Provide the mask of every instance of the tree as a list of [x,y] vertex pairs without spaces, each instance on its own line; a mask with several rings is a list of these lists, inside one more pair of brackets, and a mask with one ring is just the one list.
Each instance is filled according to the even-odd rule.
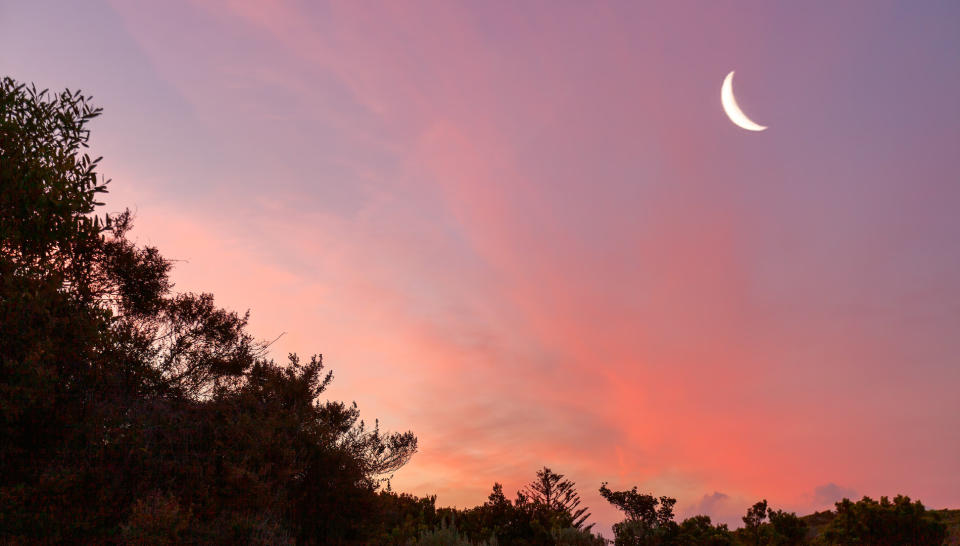
[[[100,113],[81,93],[68,91],[56,95],[3,78],[0,88],[0,318],[0,529],[19,530],[46,528],[46,538],[55,538],[70,525],[61,521],[93,516],[81,501],[66,508],[54,500],[82,490],[83,464],[97,453],[89,447],[116,414],[106,400],[125,399],[144,368],[133,362],[120,366],[112,357],[122,352],[113,342],[110,306],[99,302],[100,278],[125,279],[127,275],[166,276],[154,261],[138,260],[133,268],[116,267],[128,262],[122,248],[107,245],[111,222],[92,216],[99,194],[106,191],[106,182],[94,172],[98,161],[83,153],[89,134],[87,124]],[[135,307],[136,299],[118,291],[117,298]],[[149,284],[137,289],[142,292],[156,286]],[[112,285],[133,288],[121,281]]]
[[808,530],[808,525],[794,513],[790,513],[779,510],[768,509],[767,513],[772,531],[771,544],[782,546],[798,546],[804,543]]
[[[571,526],[578,529],[583,528],[583,524],[590,516],[586,507],[579,508],[581,500],[575,488],[575,483],[569,480],[564,479],[564,475],[555,473],[549,468],[545,466],[536,472],[536,479],[527,485],[523,491],[526,498],[536,505],[544,507],[563,522],[562,527]],[[583,529],[590,530],[592,524]]]
[[747,513],[742,519],[744,523],[744,533],[750,542],[758,546],[762,543],[764,532],[763,524],[766,519],[768,504],[765,499],[756,503],[748,509]]
[[572,490],[573,484],[547,467],[537,473],[537,480],[517,492],[515,501],[508,500],[500,483],[495,483],[485,503],[477,507],[461,510],[445,508],[437,511],[455,524],[458,531],[475,543],[485,542],[518,545],[561,544],[594,546],[604,544],[604,539],[591,533],[590,526],[578,528],[573,526],[574,514],[581,510],[575,502],[576,497],[565,493]]
[[946,527],[939,519],[939,515],[926,509],[920,501],[911,502],[910,498],[902,495],[897,495],[892,502],[885,496],[878,502],[866,496],[855,503],[846,498],[836,504],[836,515],[827,527],[822,535],[825,542],[829,544],[845,545],[852,544],[871,544],[881,546],[900,544],[942,544],[946,537]]
[[698,515],[686,519],[680,523],[677,535],[677,542],[684,545],[697,546],[726,546],[734,544],[734,535],[728,528],[726,524],[713,525],[710,517],[705,515]]
[[601,485],[600,493],[606,500],[625,513],[628,519],[614,525],[615,541],[616,545],[662,544],[672,542],[677,532],[678,527],[674,520],[673,508],[677,500],[663,495],[658,499],[648,494],[641,494],[635,485],[631,490],[619,491],[611,491],[605,482]]
[[132,222],[130,212],[99,216],[97,199],[109,182],[96,173],[98,161],[83,153],[89,139],[88,123],[101,113],[79,91],[54,94],[5,79],[0,84],[0,489],[0,543],[111,542],[121,535],[135,541],[167,540],[232,543],[298,540],[305,543],[370,542],[381,527],[372,513],[382,481],[409,460],[418,445],[412,433],[387,434],[362,422],[355,404],[319,400],[332,379],[318,356],[305,363],[292,354],[284,366],[265,358],[266,346],[247,333],[247,316],[218,308],[210,294],[174,294],[169,280],[170,264],[155,248],[138,246],[127,238]]
[[478,514],[480,521],[475,531],[478,537],[492,535],[505,538],[516,533],[517,522],[517,511],[514,506],[504,493],[502,484],[494,483],[492,490],[487,500],[480,508]]

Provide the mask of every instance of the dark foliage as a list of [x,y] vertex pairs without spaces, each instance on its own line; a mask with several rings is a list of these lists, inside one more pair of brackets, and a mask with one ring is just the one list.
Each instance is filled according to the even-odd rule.
[[317,401],[332,379],[317,356],[304,364],[294,354],[283,367],[263,358],[265,346],[246,333],[247,317],[218,308],[210,294],[171,294],[170,264],[154,248],[137,246],[126,238],[131,226],[131,214],[97,216],[98,197],[108,184],[95,173],[98,161],[83,153],[89,137],[88,123],[100,113],[80,93],[68,91],[55,95],[5,79],[0,86],[0,408],[0,541],[269,542],[335,543],[368,541],[376,526],[360,524],[386,498],[375,494],[384,476],[404,465],[417,448],[413,434],[386,434],[361,422],[356,405]]
[[750,507],[743,519],[744,527],[738,530],[736,534],[741,543],[752,545],[799,545],[808,543],[807,537],[809,529],[806,522],[794,513],[770,509],[766,500],[762,500]]
[[[558,526],[563,528],[567,527],[582,528],[584,523],[590,516],[586,507],[578,507],[581,503],[579,495],[576,491],[574,482],[564,479],[563,474],[557,474],[547,467],[544,467],[536,473],[536,479],[524,488],[523,497],[526,501],[553,514]],[[586,526],[587,531],[592,526]]]
[[745,539],[748,544],[759,545],[765,543],[765,535],[767,530],[764,526],[764,522],[767,516],[768,504],[765,499],[756,503],[748,509],[746,515],[742,518],[744,525],[741,534]]
[[442,516],[453,522],[457,530],[466,540],[477,543],[491,541],[501,544],[532,545],[537,544],[602,544],[602,540],[592,534],[589,529],[592,525],[583,526],[585,509],[579,507],[579,496],[572,482],[545,467],[537,472],[537,478],[517,493],[514,502],[507,498],[500,483],[495,483],[487,501],[482,505],[469,509],[461,510],[441,509]]
[[[693,516],[678,524],[674,522],[673,507],[676,501],[668,497],[657,498],[652,495],[639,493],[636,487],[625,491],[612,491],[604,483],[600,489],[601,495],[627,515],[625,520],[614,525],[615,545],[688,545],[705,546],[738,544],[749,545],[793,545],[806,543],[807,525],[794,514],[769,509],[765,500],[757,503],[750,508],[743,519],[746,526],[733,532],[724,524],[713,525],[709,516]],[[764,523],[769,515],[770,523]]]
[[680,523],[677,533],[676,544],[682,544],[704,546],[723,546],[735,544],[734,535],[725,524],[713,525],[710,516],[700,515],[689,518]]
[[770,544],[786,546],[797,546],[803,544],[808,532],[808,528],[805,522],[794,513],[786,512],[779,510],[768,509],[768,517],[771,530],[771,534]]
[[611,491],[604,482],[599,489],[601,496],[626,514],[626,520],[614,525],[615,544],[622,545],[673,544],[678,530],[674,517],[673,508],[676,503],[676,499],[664,496],[656,498],[651,495],[639,493],[637,487],[624,491]]
[[892,502],[886,497],[881,497],[879,502],[865,496],[855,503],[846,498],[836,504],[836,515],[823,532],[824,543],[837,545],[866,544],[881,546],[905,544],[942,544],[946,537],[947,529],[936,512],[927,511],[920,501],[911,502],[909,497],[897,495]]

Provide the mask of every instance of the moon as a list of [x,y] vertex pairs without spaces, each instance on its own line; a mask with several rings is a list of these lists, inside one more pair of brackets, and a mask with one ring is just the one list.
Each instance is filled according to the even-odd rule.
[[752,131],[763,131],[768,127],[757,124],[745,115],[738,105],[735,99],[732,86],[734,71],[731,71],[724,79],[721,90],[721,104],[726,114],[734,124],[744,129]]

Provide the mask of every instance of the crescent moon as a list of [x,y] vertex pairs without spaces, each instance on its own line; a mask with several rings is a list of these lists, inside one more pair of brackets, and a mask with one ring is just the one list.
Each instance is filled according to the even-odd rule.
[[768,127],[757,124],[745,115],[738,105],[735,99],[732,86],[734,71],[731,71],[724,80],[721,90],[721,100],[722,106],[726,114],[734,124],[744,129],[752,131],[763,131]]

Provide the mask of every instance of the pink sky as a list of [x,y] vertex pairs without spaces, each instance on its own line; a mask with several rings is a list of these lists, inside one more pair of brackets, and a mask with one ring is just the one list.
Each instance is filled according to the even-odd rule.
[[[802,513],[827,507],[841,496],[910,494],[935,507],[960,507],[960,185],[960,68],[960,9],[951,4],[823,3],[604,3],[188,1],[96,2],[40,2],[0,6],[0,64],[5,74],[46,87],[81,87],[106,109],[94,127],[94,147],[113,183],[108,207],[136,209],[139,238],[176,260],[177,289],[214,292],[222,306],[251,311],[254,333],[275,342],[273,355],[322,353],[337,377],[330,395],[358,402],[365,417],[393,430],[413,429],[422,449],[393,479],[393,489],[438,496],[440,505],[472,506],[483,501],[496,480],[512,493],[545,464],[573,478],[602,528],[618,517],[596,492],[601,482],[678,497],[682,515],[701,511],[733,524],[756,499]],[[750,134],[731,125],[719,106],[720,81],[735,68],[739,104],[769,131]]]

